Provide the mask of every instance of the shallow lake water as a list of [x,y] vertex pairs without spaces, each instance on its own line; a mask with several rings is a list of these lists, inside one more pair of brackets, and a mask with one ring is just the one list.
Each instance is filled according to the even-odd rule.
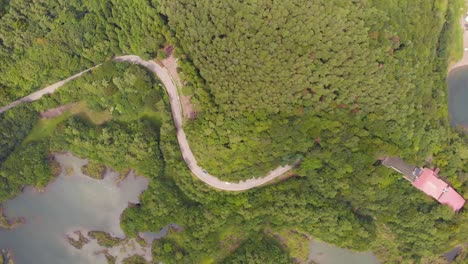
[[[127,208],[129,203],[138,203],[138,197],[147,188],[148,182],[147,178],[136,176],[131,173],[121,181],[117,181],[119,175],[114,172],[108,171],[102,181],[88,177],[81,172],[81,167],[86,164],[87,160],[77,158],[68,153],[56,154],[56,160],[62,165],[62,173],[41,192],[31,187],[26,187],[23,193],[17,197],[2,204],[6,216],[10,218],[21,217],[25,219],[25,223],[12,230],[0,229],[0,249],[8,249],[12,254],[16,264],[45,263],[52,264],[84,264],[88,263],[99,264],[108,264],[104,254],[96,253],[105,250],[116,259],[116,263],[120,263],[125,258],[135,254],[142,255],[146,260],[151,261],[151,252],[150,247],[141,246],[134,239],[128,240],[121,244],[112,248],[105,248],[98,245],[96,240],[87,236],[87,231],[94,230],[106,232],[116,237],[124,238],[125,236],[120,226],[120,214]],[[378,264],[376,257],[370,252],[361,253],[339,248],[323,242],[311,240],[309,260],[319,264]],[[181,229],[176,223],[163,227],[159,233],[143,232],[139,234],[149,245],[155,240],[165,236],[170,229]],[[90,241],[84,245],[82,249],[77,249],[69,244],[67,236],[74,239],[78,237],[75,231],[79,231]]]
[[152,232],[141,232],[139,233],[139,237],[143,239],[148,244],[152,244],[154,240],[158,240],[164,237],[168,234],[171,229],[176,230],[180,230],[181,228],[180,226],[174,223],[172,223],[162,228],[158,233]]
[[468,66],[464,66],[462,67],[456,68],[450,72],[448,76],[449,96],[449,109],[451,120],[452,125],[460,125],[468,127]]
[[308,263],[312,262],[319,264],[377,264],[379,263],[375,255],[371,252],[356,252],[349,250],[337,247],[327,243],[315,240],[311,240],[309,251],[309,256]]
[[14,229],[10,230],[0,229],[0,249],[8,249],[12,254],[17,264],[43,263],[54,264],[81,264],[85,263],[102,264],[108,263],[103,255],[94,253],[99,248],[93,240],[80,251],[69,244],[66,236],[77,230],[95,230],[107,232],[114,236],[124,237],[124,233],[120,227],[120,215],[129,203],[137,203],[139,195],[147,188],[148,182],[147,178],[136,176],[131,173],[123,180],[117,183],[118,174],[109,171],[103,180],[96,180],[82,174],[81,167],[86,164],[86,160],[79,159],[69,154],[57,154],[56,159],[62,166],[73,168],[72,176],[68,176],[63,168],[61,175],[47,186],[43,193],[31,187],[26,187],[23,193],[17,197],[3,204],[5,215],[10,218],[23,217],[26,222]]

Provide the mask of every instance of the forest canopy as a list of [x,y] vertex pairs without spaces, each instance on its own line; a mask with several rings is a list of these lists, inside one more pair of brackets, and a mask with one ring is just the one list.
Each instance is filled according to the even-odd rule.
[[[466,135],[450,128],[447,110],[446,63],[451,53],[449,42],[463,1],[384,0],[254,1],[125,0],[81,1],[42,0],[36,1],[12,0],[0,2],[0,101],[2,105],[96,64],[104,64],[61,88],[54,94],[33,103],[21,105],[0,115],[0,202],[14,197],[24,185],[44,186],[52,179],[51,152],[69,151],[122,172],[133,169],[152,180],[139,205],[127,209],[122,216],[122,226],[128,236],[134,236],[141,231],[156,231],[175,222],[182,227],[154,244],[153,257],[166,263],[247,263],[264,262],[287,263],[294,257],[265,234],[279,230],[293,230],[339,246],[356,250],[371,250],[385,263],[435,262],[443,252],[468,240],[467,210],[457,213],[416,191],[396,173],[380,165],[378,159],[388,155],[397,155],[413,164],[441,167],[441,175],[467,198],[468,192],[468,155]],[[108,61],[116,55],[135,54],[148,59],[165,56],[164,47],[175,47],[184,94],[190,97],[198,113],[184,124],[191,147],[200,165],[223,180],[237,181],[263,175],[277,165],[298,163],[288,179],[242,193],[226,193],[211,189],[191,175],[180,154],[165,92],[152,74],[137,66]],[[40,112],[64,105],[70,107],[63,115],[49,119],[40,118]]]

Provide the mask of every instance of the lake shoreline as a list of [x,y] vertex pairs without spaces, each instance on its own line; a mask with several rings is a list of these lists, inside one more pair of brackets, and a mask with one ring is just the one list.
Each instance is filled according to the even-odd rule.
[[26,220],[22,217],[21,217],[10,219],[4,214],[4,210],[0,203],[0,229],[8,229],[10,230],[15,228],[25,223]]
[[468,102],[468,65],[466,66],[458,67],[450,72],[447,77],[448,93],[448,108],[450,121],[450,125],[463,131],[468,133],[468,104],[465,102]]
[[[96,179],[83,173],[82,168],[89,160],[76,157],[68,152],[54,154],[55,160],[61,165],[59,175],[53,178],[42,190],[31,186],[26,186],[20,194],[2,204],[4,208],[4,223],[8,223],[9,229],[0,229],[0,248],[9,249],[18,263],[64,263],[75,264],[88,263],[105,264],[109,258],[120,264],[126,257],[132,257],[136,254],[148,261],[151,256],[151,248],[139,246],[134,238],[128,239],[120,226],[120,218],[125,209],[130,205],[139,203],[139,197],[147,188],[149,181],[147,177],[138,176],[132,171],[122,177],[118,173],[108,169],[105,176],[101,179]],[[113,241],[114,245],[118,242],[123,245],[107,248],[99,245],[98,241],[104,238],[112,238],[106,242]],[[70,230],[96,230],[90,237],[87,233],[71,235],[76,239],[70,238]],[[13,221],[8,219],[25,219],[15,221],[16,225],[12,227]],[[140,244],[147,244],[140,238]],[[75,244],[76,248],[70,245]]]

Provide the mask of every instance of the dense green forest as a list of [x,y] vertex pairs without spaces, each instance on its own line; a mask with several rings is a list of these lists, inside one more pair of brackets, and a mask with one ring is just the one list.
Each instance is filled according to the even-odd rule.
[[283,252],[277,242],[269,240],[268,238],[262,238],[260,239],[256,239],[254,240],[250,239],[243,243],[232,255],[221,262],[227,264],[244,263],[260,264],[267,263],[286,264],[291,263],[289,256]]
[[153,57],[157,52],[158,47],[165,41],[162,32],[162,21],[152,2],[146,1],[121,0],[91,1],[58,1],[40,0],[38,1],[11,1],[7,13],[0,19],[0,61],[2,61],[2,74],[0,78],[0,87],[8,87],[0,90],[0,103],[5,103],[27,94],[48,83],[53,83],[72,74],[108,59],[117,54],[135,54],[148,58]]
[[[212,3],[208,1],[163,1],[163,10],[169,18],[169,26],[175,33],[188,58],[198,69],[203,82],[194,82],[193,92],[203,108],[197,121],[189,124],[191,142],[201,164],[214,174],[230,179],[249,178],[271,169],[271,165],[294,160],[309,154],[319,138],[321,147],[333,150],[352,162],[368,163],[352,157],[348,152],[360,152],[373,159],[376,152],[397,154],[415,160],[422,160],[440,147],[448,136],[446,129],[446,102],[444,88],[445,71],[436,52],[447,6],[441,2],[438,8],[416,1],[358,1],[354,4],[338,1],[289,1],[272,4]],[[350,151],[336,151],[336,147],[345,148]],[[433,19],[436,14],[441,19]]]
[[[122,172],[132,169],[152,179],[138,206],[130,207],[122,216],[122,226],[130,237],[141,231],[156,231],[173,222],[181,226],[153,246],[153,258],[169,263],[289,263],[293,257],[266,235],[267,230],[297,230],[338,246],[358,250],[373,250],[383,263],[435,262],[442,253],[468,240],[468,218],[466,210],[457,214],[414,189],[397,174],[379,165],[378,159],[386,155],[396,155],[421,166],[430,156],[449,182],[466,197],[468,193],[468,137],[451,129],[448,120],[446,78],[447,60],[452,57],[451,42],[454,38],[462,1],[385,0],[253,1],[226,1],[106,0],[102,1],[13,0],[0,2],[0,106],[49,84],[121,54],[136,54],[148,59],[156,57],[165,45],[174,45],[186,94],[191,96],[197,110],[197,118],[185,122],[189,141],[199,163],[211,173],[225,180],[239,180],[261,175],[278,165],[300,161],[288,180],[240,193],[228,193],[214,190],[192,177],[181,157],[165,93],[154,76],[138,66],[109,62],[59,89],[57,93],[30,104],[18,106],[0,115],[0,201],[12,198],[25,185],[45,186],[53,177],[49,154],[59,151],[69,151]],[[63,105],[69,108],[63,115],[49,119],[39,118],[39,112]]]
[[[0,120],[3,128],[10,127],[15,134],[4,133],[6,137],[2,137],[2,154],[9,155],[1,163],[0,172],[1,186],[0,199],[4,200],[17,194],[21,187],[27,184],[44,187],[53,175],[48,165],[51,153],[68,150],[82,157],[87,157],[100,164],[105,164],[120,172],[133,168],[141,175],[159,175],[163,168],[162,154],[158,146],[159,128],[163,122],[170,122],[166,106],[162,99],[161,89],[151,75],[140,67],[121,64],[106,63],[91,74],[67,85],[61,90],[49,97],[30,105],[24,105],[7,112]],[[37,120],[39,112],[62,105],[69,105],[70,109],[62,115],[54,118]]]

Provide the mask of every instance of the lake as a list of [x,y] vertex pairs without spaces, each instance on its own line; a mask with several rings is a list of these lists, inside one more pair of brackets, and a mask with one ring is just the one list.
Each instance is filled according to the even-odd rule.
[[[41,192],[32,187],[26,187],[23,193],[3,204],[5,215],[10,218],[23,217],[26,222],[14,229],[10,230],[0,229],[0,249],[8,249],[12,254],[17,264],[43,263],[54,264],[81,264],[85,263],[106,264],[107,260],[103,254],[96,254],[95,252],[103,249],[95,241],[91,241],[79,250],[68,244],[67,235],[72,236],[75,230],[94,230],[103,231],[117,237],[124,238],[124,233],[120,227],[120,216],[129,203],[138,203],[138,197],[146,189],[149,182],[147,178],[136,176],[131,173],[124,179],[117,182],[119,174],[108,170],[103,180],[94,179],[82,174],[81,167],[88,162],[65,153],[56,155],[56,159],[62,166],[62,173]],[[146,249],[138,248],[140,255],[151,255]],[[118,252],[122,251],[120,247],[114,247],[109,252]],[[68,176],[65,167],[73,168],[73,172]],[[126,256],[132,253],[126,252]]]
[[452,125],[460,125],[468,127],[468,66],[464,66],[453,69],[448,75],[449,97],[449,111]]
[[[149,182],[147,178],[136,176],[132,173],[119,182],[119,174],[108,170],[103,180],[94,179],[83,174],[81,169],[88,161],[66,153],[56,154],[56,159],[62,166],[62,173],[41,192],[32,187],[26,187],[23,193],[3,204],[5,215],[10,218],[21,217],[25,218],[25,223],[12,230],[0,229],[0,249],[8,249],[12,254],[16,264],[43,263],[54,264],[81,264],[85,263],[102,264],[108,263],[104,255],[95,253],[105,250],[116,259],[116,263],[120,263],[125,258],[135,254],[142,255],[147,261],[151,260],[151,243],[155,240],[165,236],[171,228],[176,230],[182,228],[175,223],[162,228],[159,233],[141,232],[140,235],[150,246],[146,247],[139,245],[134,238],[111,248],[105,248],[98,245],[96,240],[87,236],[87,231],[94,230],[102,231],[123,239],[125,235],[120,227],[120,215],[130,203],[138,203],[138,197],[146,189]],[[310,251],[309,260],[319,264],[378,264],[377,258],[370,252],[361,253],[339,248],[313,239],[310,244]],[[77,249],[69,244],[67,236],[73,239],[79,238],[75,231],[80,231],[89,241],[81,249]]]
[[312,262],[319,264],[377,264],[379,263],[375,255],[371,252],[356,252],[349,250],[337,247],[327,243],[313,239],[312,239],[310,243],[309,252],[309,256],[308,263]]

